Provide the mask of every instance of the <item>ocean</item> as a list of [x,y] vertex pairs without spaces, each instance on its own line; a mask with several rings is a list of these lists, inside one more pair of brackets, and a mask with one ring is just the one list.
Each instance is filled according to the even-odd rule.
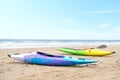
[[65,46],[63,47],[68,46],[83,46],[98,45],[104,45],[102,44],[109,45],[116,44],[120,44],[120,40],[57,40],[53,39],[55,40],[51,40],[43,39],[45,40],[41,39],[0,39],[0,48],[30,48],[45,47],[60,47]]

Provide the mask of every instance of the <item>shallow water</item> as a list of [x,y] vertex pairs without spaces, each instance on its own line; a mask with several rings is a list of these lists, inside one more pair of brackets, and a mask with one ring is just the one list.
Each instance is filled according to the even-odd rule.
[[32,48],[36,47],[34,48],[39,47],[54,47],[69,46],[87,46],[100,45],[105,44],[105,45],[120,44],[120,40],[45,40],[33,39],[35,40],[31,39],[0,39],[0,48]]

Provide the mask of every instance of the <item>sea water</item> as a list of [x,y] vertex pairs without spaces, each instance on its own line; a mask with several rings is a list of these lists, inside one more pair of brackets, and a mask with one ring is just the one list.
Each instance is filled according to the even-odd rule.
[[50,40],[44,39],[46,40],[41,39],[43,40],[39,39],[0,39],[0,48],[30,48],[45,47],[58,47],[73,46],[83,46],[98,45],[104,45],[102,44],[109,45],[116,44],[120,44],[120,40],[54,40],[56,39],[52,40]]

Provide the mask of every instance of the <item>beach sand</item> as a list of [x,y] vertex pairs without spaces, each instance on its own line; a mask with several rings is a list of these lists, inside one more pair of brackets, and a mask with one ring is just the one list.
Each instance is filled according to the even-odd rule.
[[[114,54],[102,57],[82,56],[72,55],[71,55],[55,50],[55,47],[37,48],[29,48],[11,49],[0,49],[0,80],[120,80],[120,45],[111,45],[113,46],[109,46],[106,48],[102,50],[115,51],[117,52]],[[100,62],[93,64],[92,64],[88,66],[83,65],[73,66],[68,67],[66,66],[53,66],[35,65],[29,64],[18,61],[8,57],[7,54],[21,53],[21,54],[29,52],[33,52],[36,51],[40,51],[45,52],[50,54],[65,55],[77,57],[82,58],[96,59],[100,61]],[[72,47],[70,48],[74,48],[78,49],[83,47]],[[89,47],[91,47],[90,45]],[[94,47],[93,45],[92,47]]]

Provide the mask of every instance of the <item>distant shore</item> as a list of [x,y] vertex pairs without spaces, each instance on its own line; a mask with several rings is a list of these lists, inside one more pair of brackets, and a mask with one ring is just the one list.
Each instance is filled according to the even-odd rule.
[[[115,51],[116,53],[111,55],[100,57],[84,56],[70,55],[66,53],[63,53],[59,51],[58,52],[55,48],[57,47],[49,47],[31,48],[13,48],[9,49],[5,48],[6,49],[0,49],[0,80],[54,80],[52,79],[57,80],[120,80],[120,48],[119,50],[120,45],[108,45],[108,47],[101,50],[111,51]],[[36,51],[40,51],[45,52],[51,54],[60,55],[64,55],[78,57],[86,58],[95,59],[99,60],[100,62],[87,66],[79,66],[81,65],[76,66],[66,67],[52,66],[36,65],[28,64],[12,59],[7,56],[7,54],[11,54],[18,53],[23,54],[29,52],[33,52]],[[74,48],[76,49],[96,47],[96,45],[92,46],[67,46],[65,47]]]

